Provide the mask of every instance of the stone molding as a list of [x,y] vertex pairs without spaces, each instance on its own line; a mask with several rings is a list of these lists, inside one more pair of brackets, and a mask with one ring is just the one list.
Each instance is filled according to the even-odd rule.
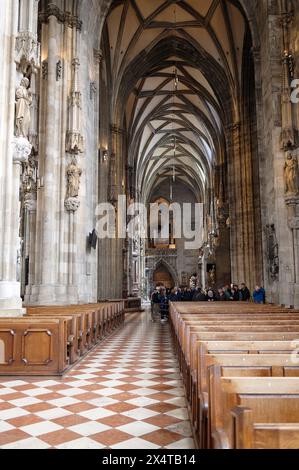
[[66,25],[71,28],[75,28],[79,31],[83,30],[82,29],[82,22],[78,17],[77,15],[73,15],[69,12],[65,12],[61,10],[58,6],[52,3],[49,3],[44,11],[39,14],[39,21],[42,23],[47,23],[49,19],[50,16],[54,16],[61,23]]
[[99,64],[100,64],[103,58],[103,54],[102,50],[98,49],[94,49],[93,54],[94,52],[94,61]]
[[28,66],[31,65],[34,73],[40,68],[40,45],[37,40],[37,35],[36,35],[29,31],[21,31],[16,38],[16,42],[15,49],[16,54],[15,61],[21,71],[25,73]]
[[84,152],[84,139],[80,132],[70,131],[69,130],[66,134],[66,152],[69,153],[75,154]]
[[70,197],[65,200],[65,207],[68,212],[75,212],[79,209],[80,205],[80,202],[78,198],[74,197]]
[[115,125],[111,125],[110,127],[112,134],[118,135],[122,135],[124,134],[124,130]]
[[14,150],[13,151],[13,162],[18,164],[25,163],[27,162],[32,149],[32,146],[28,140],[22,137],[15,137],[13,141]]
[[32,192],[30,193],[25,194],[24,199],[24,205],[28,212],[36,212],[37,206],[37,204],[36,193]]
[[299,194],[297,195],[293,194],[295,195],[289,195],[285,197],[285,201],[288,208],[288,225],[291,230],[299,230]]

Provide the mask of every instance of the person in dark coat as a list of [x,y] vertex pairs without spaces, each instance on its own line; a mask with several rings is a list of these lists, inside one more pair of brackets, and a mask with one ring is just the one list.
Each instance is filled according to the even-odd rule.
[[158,289],[156,288],[153,292],[151,298],[151,318],[153,322],[155,322],[158,315],[160,315],[160,294]]
[[218,291],[217,295],[216,296],[216,300],[219,301],[224,301],[228,300],[226,298],[225,292],[223,288],[219,288]]
[[180,295],[178,291],[178,289],[172,289],[170,294],[169,297],[169,301],[174,302],[179,302],[180,300]]
[[214,302],[216,301],[216,297],[214,291],[212,289],[208,289],[206,299],[206,301],[210,302]]
[[249,302],[251,298],[251,295],[249,290],[245,283],[242,283],[239,290],[241,298],[239,299],[244,302]]
[[264,304],[265,302],[265,291],[262,287],[258,286],[256,286],[254,291],[253,294],[253,298],[255,303],[258,304]]
[[165,289],[161,289],[159,298],[159,302],[161,315],[161,321],[166,321],[168,318],[168,311],[169,303],[168,298],[166,294],[166,290]]
[[232,285],[231,292],[232,296],[232,300],[234,301],[238,301],[240,300],[240,296],[239,289],[237,285]]
[[231,301],[233,300],[233,296],[231,287],[228,285],[227,284],[224,288],[224,290],[225,296],[227,301]]
[[204,292],[203,292],[201,288],[197,288],[192,300],[197,302],[201,302],[206,301],[206,296]]

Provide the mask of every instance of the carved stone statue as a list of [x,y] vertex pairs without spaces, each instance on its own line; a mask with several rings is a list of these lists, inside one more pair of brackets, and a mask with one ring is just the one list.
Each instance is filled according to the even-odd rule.
[[216,269],[214,264],[213,267],[209,270],[208,275],[208,279],[210,287],[214,286],[216,282]]
[[292,153],[288,151],[284,169],[285,190],[285,194],[289,195],[292,194],[298,194],[299,188],[299,173],[297,157],[293,157]]
[[30,112],[30,107],[32,103],[32,94],[29,88],[29,78],[23,78],[19,86],[16,90],[16,119],[15,117],[16,125],[16,133],[17,137],[22,137],[28,139],[30,123],[31,119]]
[[78,197],[79,193],[80,182],[80,178],[82,174],[82,170],[77,165],[75,159],[73,159],[71,163],[68,165],[67,170],[67,193],[66,198],[74,198]]
[[28,162],[24,165],[23,184],[23,189],[24,193],[29,193],[36,190],[36,163],[34,159],[33,158],[29,158]]

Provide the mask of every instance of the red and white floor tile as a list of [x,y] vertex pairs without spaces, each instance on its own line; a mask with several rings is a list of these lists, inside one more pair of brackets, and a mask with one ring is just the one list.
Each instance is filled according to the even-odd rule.
[[141,314],[128,315],[123,329],[114,333],[95,349],[69,373],[62,378],[0,378],[0,449],[44,449],[48,448],[67,449],[160,449],[193,449],[194,445],[188,415],[185,396],[172,343],[168,324],[150,323],[150,316],[148,312]]

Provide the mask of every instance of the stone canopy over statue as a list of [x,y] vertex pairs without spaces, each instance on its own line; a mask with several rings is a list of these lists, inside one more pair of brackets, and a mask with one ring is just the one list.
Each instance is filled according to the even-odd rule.
[[297,195],[299,191],[299,175],[298,162],[297,157],[293,157],[292,153],[288,151],[285,164],[284,169],[285,193],[287,195]]
[[28,139],[31,118],[30,111],[30,107],[32,103],[32,94],[29,88],[29,78],[24,77],[16,90],[16,116],[15,120],[16,128],[16,136]]

